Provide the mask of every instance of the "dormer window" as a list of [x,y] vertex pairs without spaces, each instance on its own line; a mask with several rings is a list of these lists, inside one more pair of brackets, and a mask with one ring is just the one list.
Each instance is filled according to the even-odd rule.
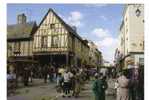
[[137,17],[139,17],[141,13],[142,12],[138,9],[137,8],[136,12],[135,12]]

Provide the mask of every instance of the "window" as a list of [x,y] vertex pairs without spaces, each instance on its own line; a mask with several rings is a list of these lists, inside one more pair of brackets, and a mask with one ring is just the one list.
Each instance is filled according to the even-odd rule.
[[57,35],[53,35],[55,36],[52,36],[52,42],[51,46],[54,47],[58,47],[58,44],[59,40]]
[[121,45],[122,47],[124,40],[123,42],[123,38],[121,38]]
[[128,37],[126,39],[128,42]]
[[50,28],[53,29],[55,28],[55,24],[50,24]]
[[42,36],[41,39],[41,47],[43,48],[47,47],[47,36]]
[[57,33],[61,33],[59,31],[61,30],[58,28],[56,28],[53,30]]
[[125,20],[127,23],[127,16]]
[[44,23],[46,24],[43,24],[43,26],[47,26],[49,24]]
[[16,42],[14,48],[14,54],[19,54],[20,52],[20,42]]
[[12,50],[12,46],[8,43],[7,44],[7,48],[8,50]]
[[130,44],[134,47],[137,47],[137,44],[134,43]]
[[144,65],[144,58],[139,58],[139,63],[140,65]]
[[142,12],[138,9],[137,8],[136,12],[135,12],[137,17],[139,17],[141,13]]
[[126,30],[126,34],[128,31],[128,27]]

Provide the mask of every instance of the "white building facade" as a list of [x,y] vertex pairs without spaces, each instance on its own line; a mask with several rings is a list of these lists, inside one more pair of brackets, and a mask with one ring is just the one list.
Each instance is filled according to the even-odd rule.
[[133,62],[135,64],[139,64],[144,65],[144,5],[142,4],[129,4],[125,6],[123,16],[123,20],[120,27],[119,42],[119,44],[118,49],[120,54],[119,54],[121,59],[123,59],[124,63],[124,68],[128,68],[127,67],[129,63],[129,62]]

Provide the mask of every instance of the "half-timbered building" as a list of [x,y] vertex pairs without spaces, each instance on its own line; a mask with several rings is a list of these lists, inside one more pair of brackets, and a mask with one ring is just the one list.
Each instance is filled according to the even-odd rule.
[[14,62],[20,66],[22,66],[21,64],[29,62],[36,62],[42,66],[46,64],[46,65],[55,64],[57,67],[62,65],[67,66],[73,65],[76,66],[90,65],[90,48],[88,44],[88,41],[83,39],[78,35],[76,27],[73,27],[69,25],[65,22],[51,9],[48,10],[48,11],[41,21],[37,27],[36,22],[28,22],[27,23],[25,14],[22,14],[18,15],[17,20],[17,24],[9,25],[8,24],[7,31],[7,54],[8,62]]
[[[36,22],[32,21],[33,22],[27,22],[27,18],[26,18],[25,14],[21,14],[17,16],[17,24],[8,25],[7,28],[7,59],[8,63],[13,63],[18,64],[16,65],[17,68],[17,65],[19,66],[23,66],[25,64],[34,62],[33,61],[33,36],[37,28]],[[21,71],[22,67],[19,67],[18,67],[18,69],[20,68]]]
[[33,50],[34,58],[40,62],[42,64],[54,64],[52,63],[63,65],[72,65],[81,66],[82,63],[87,64],[89,57],[88,58],[89,47],[77,33],[77,32],[74,28],[70,26],[65,22],[51,9],[49,9],[39,25],[37,30],[34,35],[34,46]]

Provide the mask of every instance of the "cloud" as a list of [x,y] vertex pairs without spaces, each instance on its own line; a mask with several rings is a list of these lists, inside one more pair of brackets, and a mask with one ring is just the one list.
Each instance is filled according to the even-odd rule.
[[90,33],[96,36],[94,37],[98,37],[95,39],[97,40],[93,42],[97,45],[97,46],[100,51],[102,52],[103,56],[103,58],[112,63],[114,59],[115,48],[117,47],[118,43],[118,39],[114,37],[111,35],[109,30],[107,29],[100,28],[96,28]]
[[94,35],[95,35],[100,38],[108,37],[109,35],[109,31],[106,29],[100,28],[96,28],[90,33]]
[[101,41],[100,42],[101,46],[106,47],[110,47],[116,44],[118,40],[112,37],[107,37],[105,38]]
[[82,19],[83,15],[79,12],[78,11],[74,11],[70,13],[71,17],[70,15],[69,20],[78,20]]
[[83,15],[81,12],[77,11],[72,11],[74,12],[70,12],[69,16],[66,18],[65,19],[66,22],[71,25],[74,26],[78,27],[83,26],[83,25],[82,21]]
[[101,19],[105,21],[107,21],[107,17],[106,17],[102,15],[103,16],[100,16]]
[[118,39],[116,38],[114,38],[110,36],[108,37],[106,37],[101,40],[95,42],[95,43],[98,47],[99,51],[100,49],[103,55],[103,58],[111,62],[112,63],[114,59],[114,56],[115,50],[118,44]]

